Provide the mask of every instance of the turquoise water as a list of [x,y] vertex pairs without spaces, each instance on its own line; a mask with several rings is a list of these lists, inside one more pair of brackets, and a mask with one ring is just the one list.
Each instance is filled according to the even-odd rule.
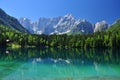
[[116,50],[116,52],[113,50],[88,50],[74,49],[70,50],[62,49],[23,49],[25,50],[18,49],[16,50],[6,49],[0,51],[1,55],[0,60],[0,80],[120,80],[120,60],[119,51]]

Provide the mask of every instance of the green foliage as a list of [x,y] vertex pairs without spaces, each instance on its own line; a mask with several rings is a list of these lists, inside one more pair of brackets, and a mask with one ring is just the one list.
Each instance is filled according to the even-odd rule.
[[17,30],[24,33],[29,33],[29,31],[28,31],[19,23],[17,19],[11,16],[10,16],[0,8],[0,24],[6,26]]
[[[119,31],[120,22],[117,23],[113,25],[112,26],[109,30],[103,32],[99,32],[87,35],[79,35],[81,34],[73,35],[65,35],[67,34],[61,35],[37,35],[27,34],[23,34],[17,31],[7,27],[1,25],[0,28],[0,46],[5,46],[9,45],[10,46],[12,44],[20,45],[22,47],[35,46],[36,47],[50,47],[67,48],[120,48],[120,29]],[[10,40],[10,42],[8,43],[6,43],[6,39]]]
[[115,32],[120,30],[120,19],[119,19],[115,22],[117,23],[115,23],[110,27],[108,31]]
[[[0,59],[1,61],[5,61],[6,59],[6,61],[25,60],[30,60],[34,58],[39,57],[43,59],[46,58],[51,57],[49,58],[57,59],[61,58],[67,60],[65,59],[78,60],[81,62],[84,61],[82,60],[87,61],[87,63],[90,62],[104,63],[116,64],[120,64],[120,50],[118,49],[85,49],[73,48],[69,49],[59,48],[60,49],[56,48],[20,48],[10,49],[8,48],[5,50],[1,49],[0,50],[0,55],[1,53]],[[9,54],[5,54],[5,51],[8,50],[9,52]]]

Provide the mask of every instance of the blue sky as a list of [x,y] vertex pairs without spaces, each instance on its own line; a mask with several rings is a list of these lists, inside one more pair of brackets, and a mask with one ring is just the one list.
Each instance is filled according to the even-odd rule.
[[98,21],[105,20],[109,23],[113,23],[116,19],[120,18],[120,0],[0,0],[0,8],[1,8],[7,12],[9,14],[17,18],[24,17],[26,17],[34,21],[38,19],[40,18],[38,17],[48,17],[48,18],[60,16],[64,16],[66,14],[73,14],[74,17],[78,19],[85,19],[93,23],[96,23]]

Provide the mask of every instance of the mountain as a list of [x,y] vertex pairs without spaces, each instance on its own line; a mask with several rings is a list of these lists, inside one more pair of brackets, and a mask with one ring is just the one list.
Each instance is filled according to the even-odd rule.
[[58,22],[54,27],[55,31],[52,33],[59,34],[64,34],[70,32],[73,27],[77,25],[77,20],[70,14],[68,14],[60,18]]
[[83,20],[79,21],[79,24],[74,27],[73,28],[70,32],[70,34],[89,34],[93,33],[93,27],[91,23],[85,20]]
[[75,19],[72,14],[67,14],[67,15],[59,17],[53,18],[39,18],[39,20],[34,22],[29,19],[25,18],[20,18],[19,21],[22,25],[23,26],[27,29],[32,33],[35,34],[49,34],[47,35],[54,34],[90,34],[95,32],[102,31],[108,29],[109,26],[108,25],[106,22],[106,21],[97,22],[96,24],[91,24],[89,21],[85,20]]
[[13,29],[17,30],[24,33],[28,33],[29,31],[22,26],[18,21],[17,19],[11,16],[10,16],[6,13],[0,8],[0,25],[5,25],[3,26],[9,27]]
[[28,31],[29,29],[29,32],[33,33],[32,26],[33,28],[33,24],[29,19],[25,18],[20,18],[19,21],[22,25],[23,23],[23,26],[27,26],[25,27]]
[[120,32],[120,19],[117,20],[111,25],[107,31],[109,31],[113,33],[116,32]]
[[30,19],[24,18],[20,18],[19,21],[22,25],[23,26],[27,29],[32,33],[37,34],[68,34],[77,33],[86,34],[93,33],[93,27],[91,23],[85,20],[76,19],[71,15],[73,14],[68,14],[66,15],[61,17],[51,18],[39,18],[39,20],[34,22],[33,23]]
[[[57,25],[58,21],[59,23],[60,17],[55,17],[57,18],[39,18],[39,20],[37,24],[38,31],[41,31],[42,34],[52,34],[50,33],[54,32],[55,29],[54,26]],[[37,32],[37,31],[36,30],[36,32]]]
[[108,23],[107,25],[106,21],[100,21],[102,22],[97,22],[95,25],[94,32],[100,32],[104,30],[108,29]]

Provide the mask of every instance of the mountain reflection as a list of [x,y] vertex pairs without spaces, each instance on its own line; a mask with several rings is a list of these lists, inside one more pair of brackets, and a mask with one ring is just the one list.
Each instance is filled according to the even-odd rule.
[[38,62],[42,60],[43,59],[45,59],[52,62],[57,63],[61,61],[62,63],[63,59],[65,63],[76,63],[77,65],[77,62],[83,64],[94,64],[94,62],[99,63],[109,63],[120,64],[120,50],[108,49],[76,49],[78,48],[72,49],[66,49],[50,48],[37,48],[39,49],[32,48],[16,49],[5,49],[5,48],[0,50],[0,60],[9,60],[7,61],[12,60],[10,61],[15,60],[22,60],[27,61],[32,60]]

